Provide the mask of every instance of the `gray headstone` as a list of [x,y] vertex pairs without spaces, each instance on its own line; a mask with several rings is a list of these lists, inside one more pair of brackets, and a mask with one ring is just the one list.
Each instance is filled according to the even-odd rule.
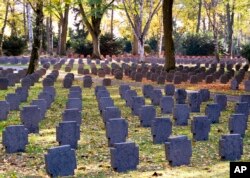
[[53,86],[54,85],[54,81],[49,78],[45,78],[42,83],[43,85],[43,87],[48,86]]
[[78,141],[80,138],[80,125],[75,121],[63,121],[65,122],[60,122],[56,129],[56,139],[59,143],[59,145],[70,145],[71,147],[72,148],[77,149],[77,145]]
[[82,93],[77,91],[70,91],[69,95],[68,93],[68,98],[77,98],[82,99]]
[[27,106],[23,107],[23,108],[20,114],[21,116],[21,120],[23,125],[28,129],[29,133],[38,133],[39,131],[39,124],[42,119],[41,114],[40,107],[39,109],[37,105],[33,105],[31,106]]
[[107,88],[104,86],[96,86],[95,89],[95,95],[97,98],[97,93],[102,90],[106,90],[107,92]]
[[165,96],[161,98],[160,103],[161,113],[164,114],[171,114],[173,112],[174,104],[174,100],[172,96]]
[[144,85],[142,89],[143,93],[143,96],[146,98],[150,98],[151,94],[151,93],[154,89],[155,88],[151,85]]
[[200,106],[202,102],[201,99],[200,93],[198,92],[193,92],[195,93],[190,93],[188,97],[188,102],[190,107],[190,111],[193,112],[200,112]]
[[174,116],[173,116],[175,121],[175,125],[178,125],[183,126],[188,125],[188,120],[190,116],[190,110],[187,104],[176,104],[174,110]]
[[232,84],[230,86],[231,90],[238,90],[239,88],[239,84],[236,79],[233,79],[230,84]]
[[243,137],[245,136],[245,132],[247,128],[247,117],[249,117],[244,114],[234,114],[230,116],[229,123],[229,130],[231,134],[239,134]]
[[6,127],[4,131],[3,132],[2,138],[2,142],[4,146],[7,153],[25,152],[25,147],[28,143],[28,130],[22,125],[12,125],[10,126]]
[[106,124],[106,136],[108,140],[108,144],[110,147],[114,146],[115,143],[119,143],[126,142],[126,138],[128,135],[128,124],[126,120],[122,118],[116,118],[114,119],[109,119],[109,120]]
[[239,101],[242,102],[247,102],[248,104],[249,110],[250,108],[250,95],[246,94],[245,95],[241,95]]
[[120,85],[119,88],[119,93],[122,99],[126,98],[125,97],[125,92],[128,90],[130,90],[130,86],[128,85]]
[[82,90],[80,86],[72,86],[70,89],[71,92],[75,92],[76,91],[82,93]]
[[98,90],[96,96],[98,101],[99,101],[101,97],[110,97],[110,93],[106,90]]
[[190,164],[190,160],[192,155],[192,148],[191,141],[186,137],[188,136],[174,136],[176,137],[172,137],[168,138],[168,140],[165,144],[165,148],[166,160],[168,160],[171,166],[175,166],[188,165]]
[[139,149],[137,145],[135,143],[131,142],[127,142],[123,143],[116,143],[113,148],[110,148],[111,156],[111,165],[115,172],[125,172],[129,170],[136,170],[137,166],[139,163]]
[[172,131],[172,123],[170,119],[168,118],[156,118],[152,120],[151,133],[153,137],[153,143],[155,144],[159,144],[163,143],[167,141],[169,136],[171,135]]
[[68,145],[65,145],[57,147],[51,148],[50,148],[45,156],[45,163],[46,171],[51,177],[66,176],[70,176],[74,175],[74,171],[77,167],[75,150],[73,149]]
[[27,77],[26,77],[22,79],[21,82],[21,86],[24,88],[30,88],[30,87],[32,84],[31,79],[30,79]]
[[222,135],[222,136],[219,141],[219,154],[222,160],[229,160],[231,161],[240,160],[241,156],[243,153],[243,140],[240,134],[229,134],[227,135]]
[[191,125],[191,130],[193,134],[193,139],[197,141],[203,141],[208,140],[209,136],[210,128],[211,121],[209,120],[207,116],[197,116],[193,118]]
[[10,109],[10,104],[6,101],[0,101],[0,121],[4,120],[8,120],[7,119]]
[[79,109],[77,110],[82,111],[82,100],[78,98],[69,98],[66,104],[66,109]]
[[245,114],[248,118],[249,112],[248,103],[246,102],[237,102],[235,106],[235,113],[238,114]]
[[202,102],[206,102],[209,101],[210,97],[210,91],[207,89],[200,89],[199,92],[200,93]]
[[208,119],[212,122],[210,123],[219,123],[220,113],[221,112],[220,108],[218,104],[207,104],[206,108],[205,109],[205,113],[207,117],[208,115]]
[[15,93],[19,95],[20,97],[20,102],[26,102],[28,97],[28,89],[27,88],[19,87],[15,90]]
[[20,100],[20,96],[18,94],[12,93],[11,94],[7,94],[6,99],[6,100],[10,105],[10,111],[17,110],[19,110],[19,106],[21,102]]
[[38,108],[40,109],[41,114],[41,118],[44,119],[47,109],[47,103],[45,99],[38,99],[36,100],[32,100],[31,105],[35,105],[39,107]]
[[250,91],[250,80],[248,80],[244,82],[244,87],[245,91]]
[[114,107],[114,100],[113,102],[112,98],[108,97],[102,97],[99,99],[98,108],[99,106],[99,111],[102,113],[106,108],[107,107]]
[[117,107],[106,107],[103,112],[103,120],[106,125],[106,121],[107,123],[110,119],[121,118],[121,112],[119,108]]
[[156,111],[154,107],[155,106],[148,105],[144,105],[146,106],[142,106],[139,112],[140,125],[144,127],[151,127],[152,121],[156,116]]
[[214,102],[219,104],[221,111],[225,110],[227,106],[227,96],[223,94],[217,94],[216,96],[215,94]]
[[134,90],[127,90],[125,93],[126,106],[127,106],[131,107],[132,103],[132,97],[137,96],[137,92]]
[[7,90],[9,85],[9,80],[6,78],[0,78],[0,90]]
[[77,122],[78,125],[81,125],[82,121],[82,117],[81,112],[79,109],[75,108],[76,109],[66,109],[63,113],[63,121],[73,121]]
[[83,79],[83,87],[86,88],[91,88],[93,83],[92,78],[91,76],[84,76]]
[[172,84],[167,84],[165,87],[165,95],[168,96],[174,96],[175,92],[175,86]]
[[160,102],[163,95],[162,96],[162,91],[158,89],[156,89],[151,92],[151,96],[150,96],[152,104],[155,105],[160,105]]
[[103,86],[111,86],[111,84],[112,82],[110,78],[107,78],[103,79],[103,83],[102,81]]
[[50,108],[53,101],[53,97],[50,93],[46,92],[42,92],[38,95],[38,99],[44,99],[45,100],[47,105],[47,109]]
[[67,77],[65,79],[64,77],[63,83],[63,87],[66,88],[71,88],[72,84],[73,84],[73,80],[71,78]]
[[187,93],[185,89],[177,89],[175,93],[176,103],[179,104],[185,104],[185,101],[187,97]]
[[43,88],[43,92],[47,92],[47,93],[51,94],[53,101],[54,101],[56,95],[56,91],[54,87],[52,86],[44,86]]
[[133,98],[132,96],[132,101],[131,106],[132,114],[138,116],[139,116],[139,111],[144,104],[145,106],[145,101],[144,97],[134,96]]

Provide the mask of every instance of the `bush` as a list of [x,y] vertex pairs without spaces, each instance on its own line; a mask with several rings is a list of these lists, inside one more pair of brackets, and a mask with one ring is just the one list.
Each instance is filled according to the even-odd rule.
[[132,49],[132,46],[131,41],[130,41],[126,38],[123,39],[124,43],[124,46],[123,51],[127,53],[131,53]]
[[145,44],[148,44],[151,50],[151,51],[156,52],[157,52],[158,48],[158,41],[156,37],[151,37],[150,39],[145,42]]
[[11,37],[5,37],[4,39],[3,46],[4,54],[8,56],[17,56],[23,54],[23,53],[27,46],[27,43],[25,39],[26,38],[14,36],[9,36]]
[[123,50],[125,45],[123,39],[120,39],[113,36],[113,39],[112,36],[110,33],[105,33],[107,34],[101,35],[100,40],[100,50],[102,55],[115,55],[123,53]]
[[151,46],[149,44],[145,44],[144,46],[144,50],[146,54],[150,54],[152,51]]
[[213,55],[215,50],[214,42],[212,38],[211,37],[207,35],[193,34],[189,34],[189,36],[188,34],[184,40],[183,39],[182,46],[184,50],[186,55],[197,56]]
[[240,54],[250,62],[250,43],[243,45],[240,53],[242,53]]

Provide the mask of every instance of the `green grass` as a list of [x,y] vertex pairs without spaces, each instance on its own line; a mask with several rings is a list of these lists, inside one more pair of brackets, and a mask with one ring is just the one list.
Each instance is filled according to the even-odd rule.
[[[77,169],[74,177],[151,177],[156,171],[159,176],[167,177],[229,177],[229,162],[220,160],[218,153],[218,144],[220,136],[228,133],[228,121],[229,117],[233,112],[235,103],[229,102],[227,110],[222,112],[219,124],[212,125],[209,140],[204,142],[198,142],[192,141],[193,153],[190,166],[171,167],[165,159],[164,145],[156,145],[152,144],[152,138],[150,129],[140,127],[139,118],[131,114],[131,110],[125,106],[125,101],[120,98],[117,86],[108,87],[116,106],[120,108],[122,112],[122,117],[128,121],[129,125],[129,131],[128,140],[133,141],[139,146],[140,156],[140,163],[137,170],[119,174],[113,171],[110,165],[110,155],[105,134],[105,128],[97,106],[97,102],[94,95],[94,88],[90,89],[83,89],[83,121],[81,127],[81,138],[78,143],[77,156]],[[55,85],[57,95],[55,101],[47,113],[45,118],[40,124],[40,130],[39,134],[29,134],[29,145],[27,145],[25,153],[10,154],[6,154],[1,144],[0,147],[0,177],[20,177],[36,175],[44,177],[47,176],[45,169],[44,156],[49,148],[59,145],[56,141],[56,127],[62,119],[62,112],[64,111],[67,99],[68,90],[62,88],[62,84],[59,79]],[[192,113],[188,126],[173,126],[173,135],[186,135],[192,140],[190,124],[193,116],[198,115],[204,115],[205,107],[207,103],[211,103],[214,101],[210,101],[202,104],[201,109],[201,113],[197,114]],[[6,126],[14,124],[20,124],[20,112],[14,111],[9,114],[8,121],[0,121],[0,142],[2,138],[2,131]],[[250,161],[250,132],[249,126],[244,141],[244,154],[241,161]],[[21,107],[29,104],[32,99],[36,99],[42,88],[40,83],[32,87],[29,92],[29,97],[27,103],[22,103]],[[5,96],[9,93],[14,92],[15,87],[11,87],[8,91],[0,91],[0,100],[4,100]],[[142,95],[141,88],[131,87],[135,89],[141,97]],[[157,111],[157,116],[162,116],[159,107],[156,107]],[[75,81],[75,85],[82,85],[80,81]],[[172,115],[162,115],[170,118],[173,120]],[[146,98],[146,104],[150,104],[150,100]]]

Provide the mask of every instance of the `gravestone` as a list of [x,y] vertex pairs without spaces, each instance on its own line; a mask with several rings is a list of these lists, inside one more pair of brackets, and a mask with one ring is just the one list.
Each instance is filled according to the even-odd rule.
[[243,137],[245,136],[245,132],[247,128],[247,120],[248,120],[246,115],[244,114],[234,114],[230,116],[229,123],[229,130],[231,134],[239,134]]
[[24,88],[28,88],[29,89],[32,84],[31,81],[32,80],[27,77],[26,77],[22,79],[21,82],[21,86]]
[[39,99],[35,100],[32,100],[31,105],[35,105],[38,106],[39,110],[40,109],[41,114],[41,118],[42,120],[45,116],[47,109],[47,103],[45,99]]
[[63,83],[63,87],[68,89],[71,88],[72,84],[73,84],[73,80],[71,78],[67,77],[65,79],[64,77]]
[[194,93],[190,93],[188,99],[188,101],[191,113],[192,112],[200,112],[200,106],[202,102],[201,99],[200,93],[198,92],[192,92]]
[[222,111],[226,109],[227,105],[227,96],[223,94],[217,94],[216,96],[215,94],[214,102],[219,104],[219,106],[221,110]]
[[248,80],[244,82],[244,90],[246,91],[250,91],[250,80]]
[[10,104],[6,101],[0,101],[0,121],[7,120],[8,115],[10,110]]
[[78,108],[74,108],[72,109],[66,109],[63,113],[63,121],[73,121],[77,122],[78,125],[81,125],[82,121],[82,119],[81,110],[77,109]]
[[145,106],[145,101],[144,97],[134,96],[133,98],[132,96],[132,101],[131,106],[132,114],[138,116],[139,116],[139,111],[144,104]]
[[239,84],[236,79],[233,79],[231,82],[230,88],[232,89],[230,90],[238,90],[239,88]]
[[214,78],[213,75],[207,75],[205,79],[205,83],[208,84],[210,84],[214,82]]
[[127,90],[125,93],[126,106],[127,106],[131,107],[132,103],[132,97],[137,96],[137,92],[134,90]]
[[249,112],[248,103],[246,102],[237,102],[235,106],[235,113],[238,114],[245,114],[248,118]]
[[53,101],[53,96],[49,93],[45,92],[41,92],[38,96],[38,99],[44,99],[45,100],[47,105],[47,109],[50,108]]
[[83,87],[86,88],[91,88],[93,83],[92,78],[91,76],[84,76],[83,79]]
[[46,171],[51,177],[66,176],[70,176],[74,175],[74,169],[78,168],[77,167],[75,150],[73,149],[71,149],[70,145],[65,145],[57,147],[51,148],[50,148],[45,156],[45,163]]
[[9,125],[11,126],[7,126],[3,132],[2,139],[3,146],[4,146],[7,153],[25,152],[25,147],[28,143],[28,130],[22,125]]
[[149,105],[146,105],[142,106],[139,112],[140,125],[143,127],[151,127],[152,121],[156,116],[156,111],[154,107],[155,106]]
[[169,137],[167,142],[165,142],[165,148],[166,160],[168,160],[170,165],[173,166],[189,165],[192,154],[192,147],[191,142],[188,138],[187,136],[172,136],[174,137]]
[[42,119],[41,114],[41,112],[37,105],[33,105],[31,106],[24,106],[20,114],[21,121],[23,125],[27,128],[29,133],[39,133],[39,124]]
[[103,79],[102,85],[105,86],[111,86],[111,82],[112,83],[110,78],[107,78]]
[[128,124],[126,120],[122,118],[114,118],[116,119],[111,119],[107,122],[106,123],[106,136],[108,140],[108,145],[111,147],[113,147],[115,143],[119,143],[126,142],[126,138],[128,135]]
[[202,102],[206,102],[210,100],[210,91],[207,89],[200,89],[199,92],[200,93]]
[[77,143],[80,138],[80,125],[75,121],[63,121],[65,122],[60,122],[56,129],[56,139],[59,143],[60,147],[62,145],[70,145],[72,149],[77,149]]
[[109,90],[108,92],[105,88],[105,90],[98,90],[96,94],[97,101],[99,101],[101,97],[110,97],[110,95]]
[[106,121],[107,123],[110,119],[121,118],[121,112],[119,108],[117,107],[106,107],[103,112],[103,120],[106,125]]
[[97,98],[97,93],[102,90],[106,90],[107,92],[107,88],[104,86],[96,86],[95,89],[95,95]]
[[168,96],[174,96],[175,92],[175,86],[172,84],[167,84],[165,87],[164,92],[165,90],[165,95]]
[[177,105],[178,104],[185,104],[185,101],[187,97],[187,93],[185,89],[177,89],[175,93],[175,97]]
[[1,76],[0,81],[0,90],[7,90],[9,85],[9,80],[6,78],[2,78]]
[[153,138],[153,143],[156,144],[160,144],[165,143],[168,139],[172,132],[172,123],[170,119],[168,118],[155,118],[152,120],[151,133],[151,134]]
[[69,95],[68,93],[68,98],[78,98],[82,99],[82,93],[77,91],[70,91]]
[[197,141],[203,141],[208,140],[209,136],[210,128],[211,121],[209,120],[207,116],[198,116],[194,117],[191,123],[191,130],[193,134],[193,139]]
[[174,104],[174,100],[172,96],[165,96],[161,98],[160,103],[161,113],[164,114],[171,114],[173,112]]
[[56,95],[56,91],[54,87],[52,86],[47,86],[43,87],[43,92],[49,93],[51,95],[52,99],[53,102],[54,100]]
[[119,93],[122,99],[126,98],[125,97],[125,92],[128,90],[130,90],[130,86],[128,85],[122,84],[124,85],[120,85],[119,88]]
[[11,94],[7,94],[6,99],[7,103],[8,102],[10,106],[10,111],[19,110],[20,101],[20,97],[19,95],[14,93],[9,93]]
[[146,98],[150,98],[151,94],[154,89],[155,88],[151,85],[143,85],[142,92],[143,92],[143,96]]
[[43,87],[48,86],[53,86],[54,85],[54,81],[53,80],[49,78],[45,78],[42,83],[43,85]]
[[112,98],[108,97],[101,97],[99,100],[98,106],[100,113],[104,112],[104,110],[108,107],[114,107],[114,100],[113,102]]
[[26,102],[28,97],[28,89],[27,88],[19,87],[15,90],[15,92],[18,96],[19,94],[20,100],[20,102]]
[[82,92],[82,90],[80,86],[72,86],[70,89],[71,92],[76,91],[80,92],[81,94]]
[[115,172],[125,172],[129,170],[134,170],[136,169],[138,164],[139,164],[139,149],[137,145],[133,142],[126,142],[122,143],[115,143],[113,148],[110,148],[111,156],[111,165]]
[[190,110],[187,104],[176,104],[174,110],[173,117],[175,121],[175,125],[178,125],[183,126],[188,125],[188,121],[190,114]]
[[205,113],[208,118],[211,122],[212,123],[219,123],[220,113],[221,112],[220,108],[218,104],[207,104],[207,105],[205,109]]
[[250,108],[250,95],[246,94],[242,95],[240,95],[240,97],[239,101],[242,102],[247,102],[248,104],[249,110]]
[[66,109],[79,109],[77,110],[82,111],[82,100],[78,98],[69,98],[66,104]]
[[163,95],[162,96],[162,91],[159,89],[154,89],[151,93],[151,94],[150,98],[153,105],[160,105],[160,101]]
[[240,134],[230,134],[226,135],[222,135],[222,136],[219,141],[219,154],[222,160],[227,160],[231,161],[240,160],[243,153],[243,140]]

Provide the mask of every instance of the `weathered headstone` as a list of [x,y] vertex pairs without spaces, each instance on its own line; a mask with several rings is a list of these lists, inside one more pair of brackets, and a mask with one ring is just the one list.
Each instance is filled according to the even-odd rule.
[[200,93],[202,102],[206,102],[209,101],[210,97],[210,91],[207,89],[200,89],[199,92]]
[[144,85],[142,89],[143,93],[143,96],[146,98],[150,98],[151,94],[151,93],[154,89],[155,88],[151,85]]
[[0,90],[7,90],[9,85],[9,80],[6,78],[2,78],[1,76],[0,81]]
[[70,91],[69,95],[68,93],[68,98],[78,98],[82,99],[82,93],[77,91]]
[[154,89],[151,93],[150,98],[153,105],[160,105],[160,101],[163,95],[162,96],[162,91],[159,89]]
[[128,90],[130,90],[130,86],[128,85],[120,85],[119,88],[119,93],[122,99],[126,98],[125,97],[125,92]]
[[155,144],[159,144],[163,143],[167,141],[169,136],[171,135],[172,131],[172,123],[170,119],[168,118],[155,118],[152,120],[151,133],[153,137],[153,143]]
[[240,134],[229,134],[227,135],[222,135],[222,136],[219,141],[219,154],[222,160],[229,160],[231,161],[240,160],[241,156],[243,153],[243,140]]
[[237,102],[235,106],[235,113],[238,114],[245,114],[248,118],[249,112],[248,103],[246,102]]
[[220,108],[218,104],[207,104],[206,108],[205,109],[205,113],[207,117],[208,115],[208,119],[212,122],[210,123],[219,123],[220,113],[221,112]]
[[190,110],[187,104],[176,104],[174,110],[174,114],[173,112],[174,116],[173,115],[175,122],[176,126],[177,125],[183,126],[188,125],[188,121],[190,114]]
[[123,143],[116,143],[113,148],[110,148],[111,156],[111,165],[114,170],[114,171],[121,172],[125,172],[129,170],[134,170],[136,169],[138,164],[139,164],[139,149],[137,145],[135,143],[131,142],[125,142]]
[[167,84],[165,87],[165,95],[168,96],[174,96],[175,92],[175,86],[172,84]]
[[12,126],[7,126],[3,132],[2,138],[2,142],[4,146],[7,153],[25,152],[25,147],[28,143],[28,130],[22,125],[10,125]]
[[73,149],[71,149],[70,145],[64,145],[58,147],[50,148],[45,156],[45,165],[47,173],[52,177],[65,176],[70,176],[74,175],[74,171],[77,167],[76,162],[76,157],[75,150]]
[[19,95],[20,99],[20,102],[26,102],[28,97],[28,89],[27,88],[19,87],[15,90],[15,93]]
[[133,96],[135,97],[132,97],[132,101],[131,106],[132,114],[138,116],[139,116],[139,111],[144,104],[145,106],[145,101],[144,97],[137,96]]
[[193,139],[197,141],[201,141],[208,140],[209,136],[210,128],[211,121],[209,120],[207,116],[197,116],[193,118],[191,125],[191,130],[193,134]]
[[134,90],[127,90],[125,93],[126,106],[127,106],[131,107],[132,101],[132,97],[137,96],[137,92]]
[[192,148],[191,141],[186,137],[188,136],[176,136],[168,138],[168,140],[165,144],[165,148],[166,160],[168,160],[170,165],[173,166],[189,165],[192,154]]
[[142,106],[139,112],[140,125],[144,127],[151,127],[152,121],[156,116],[156,111],[154,107],[155,106],[149,105],[144,105],[146,106]]
[[187,97],[187,93],[185,89],[177,89],[175,93],[176,103],[179,104],[185,104],[185,101]]
[[174,104],[174,100],[172,96],[165,96],[161,98],[160,103],[161,113],[164,114],[171,114],[173,112]]
[[201,97],[199,92],[192,92],[194,93],[190,93],[188,97],[188,101],[191,113],[192,112],[200,112],[200,107],[202,100],[201,102]]
[[45,78],[42,83],[44,87],[47,86],[53,86],[54,84],[53,80],[52,80],[49,78]]
[[0,121],[4,120],[8,120],[7,119],[10,109],[10,104],[6,101],[0,101]]
[[7,94],[6,99],[7,103],[8,102],[10,106],[10,111],[17,110],[19,110],[19,106],[21,101],[20,102],[20,97],[19,95],[14,93],[9,93],[11,94]]
[[100,113],[104,112],[104,110],[108,107],[114,107],[114,100],[113,102],[112,98],[108,97],[101,97],[99,100],[98,106]]
[[117,118],[113,119],[109,119],[108,123],[107,121],[106,124],[106,136],[108,140],[108,145],[111,147],[113,147],[115,143],[119,143],[126,142],[126,138],[128,135],[128,124],[126,120],[122,118]]
[[47,109],[47,103],[45,99],[39,99],[35,100],[32,100],[31,105],[35,105],[39,107],[38,108],[40,109],[41,115],[42,120],[45,116]]
[[79,109],[75,108],[71,109],[66,109],[63,113],[63,121],[73,121],[77,122],[78,125],[81,125],[82,121],[82,117],[81,112]]
[[72,148],[77,149],[77,145],[78,141],[80,138],[80,127],[76,121],[63,121],[65,122],[60,122],[56,129],[56,139],[59,143],[59,145],[70,145],[71,147]]
[[50,108],[53,101],[53,97],[50,93],[46,92],[42,92],[38,95],[38,99],[44,99],[45,100],[47,105],[47,109]]
[[78,111],[82,111],[82,100],[78,98],[69,98],[66,104],[66,109],[75,109],[73,108],[80,110]]
[[227,96],[223,94],[217,94],[216,96],[215,94],[214,102],[219,104],[221,111],[225,110],[227,106]]
[[245,136],[245,132],[247,128],[247,116],[244,114],[234,114],[230,116],[229,123],[229,130],[231,134],[239,134],[243,137]]
[[107,123],[110,119],[121,118],[121,112],[119,108],[117,107],[106,107],[104,110],[102,116],[103,114],[103,120],[106,125],[106,121]]

